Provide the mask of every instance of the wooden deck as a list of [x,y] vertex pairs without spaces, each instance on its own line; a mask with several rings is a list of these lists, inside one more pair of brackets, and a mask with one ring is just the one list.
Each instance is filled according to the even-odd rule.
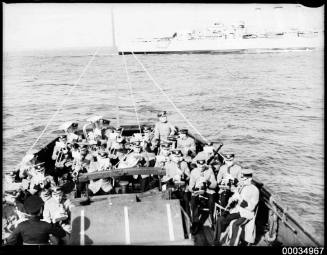
[[185,240],[179,200],[172,200],[150,199],[149,197],[141,202],[136,202],[136,198],[135,194],[126,194],[116,199],[113,197],[92,202],[88,205],[73,207],[72,214],[72,227],[71,244],[76,245],[128,245],[130,244],[135,245],[159,245],[192,244],[191,240]]

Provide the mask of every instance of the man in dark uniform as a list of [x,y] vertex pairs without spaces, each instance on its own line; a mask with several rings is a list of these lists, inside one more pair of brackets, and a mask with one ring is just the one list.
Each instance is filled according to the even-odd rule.
[[51,235],[58,238],[61,238],[65,236],[65,231],[62,229],[53,227],[50,223],[40,220],[40,216],[42,215],[42,211],[44,202],[40,197],[36,195],[32,195],[25,200],[24,207],[27,213],[30,214],[30,218],[27,220],[19,223],[17,227],[5,241],[5,244],[10,245],[15,245],[19,244],[28,245],[48,245]]

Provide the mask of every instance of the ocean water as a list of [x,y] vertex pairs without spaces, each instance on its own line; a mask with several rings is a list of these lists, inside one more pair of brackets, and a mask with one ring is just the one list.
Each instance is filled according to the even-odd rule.
[[266,53],[257,54],[141,55],[136,56],[144,65],[162,89],[184,116],[179,115],[167,98],[153,83],[132,55],[125,56],[133,97],[129,88],[123,57],[101,48],[94,60],[79,80],[81,73],[92,57],[95,49],[82,49],[77,50],[32,52],[4,54],[3,101],[3,170],[8,171],[18,164],[26,151],[30,148],[59,107],[63,108],[53,119],[48,128],[34,148],[39,149],[54,138],[59,125],[65,121],[73,119],[82,123],[91,115],[102,115],[112,120],[112,124],[121,123],[137,123],[133,102],[134,98],[140,122],[155,122],[157,111],[166,110],[172,123],[196,133],[194,129],[187,124],[184,117],[208,140],[218,140],[224,143],[222,152],[234,152],[239,163],[243,166],[252,167],[255,171],[255,176],[280,197],[290,210],[294,210],[313,230],[318,239],[324,239],[324,171],[323,138],[324,94],[323,51],[309,51]]

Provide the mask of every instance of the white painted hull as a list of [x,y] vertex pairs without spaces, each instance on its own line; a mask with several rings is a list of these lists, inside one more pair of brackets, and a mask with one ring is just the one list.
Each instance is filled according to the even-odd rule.
[[323,48],[324,44],[323,34],[318,36],[310,37],[283,36],[272,38],[255,38],[245,39],[241,38],[237,39],[225,39],[221,38],[207,39],[194,39],[190,40],[184,39],[178,39],[174,38],[170,40],[162,41],[158,40],[154,41],[132,42],[118,45],[118,51],[121,55],[122,52],[127,53],[183,53],[192,52],[196,53],[215,52],[233,52],[269,50],[296,50]]

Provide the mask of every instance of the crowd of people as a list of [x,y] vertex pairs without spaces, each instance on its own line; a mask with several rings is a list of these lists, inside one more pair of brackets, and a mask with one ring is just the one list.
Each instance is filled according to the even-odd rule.
[[[71,191],[78,196],[87,194],[92,196],[112,194],[126,192],[126,186],[144,192],[160,182],[170,198],[177,198],[181,200],[181,205],[192,221],[191,233],[195,234],[199,231],[208,217],[215,231],[215,237],[214,244],[219,245],[221,233],[225,231],[230,222],[234,220],[233,233],[237,233],[240,226],[248,223],[254,219],[259,197],[259,190],[251,183],[253,171],[249,169],[244,169],[235,162],[235,154],[228,153],[218,154],[218,149],[211,143],[207,143],[200,151],[194,139],[188,135],[188,129],[179,130],[168,122],[166,111],[158,113],[158,121],[153,128],[149,126],[140,126],[140,131],[130,136],[123,136],[123,128],[112,128],[100,115],[88,119],[92,125],[91,129],[83,128],[83,134],[77,132],[78,124],[73,122],[64,123],[62,128],[65,132],[56,142],[52,153],[53,167],[46,169],[45,162],[39,162],[36,153],[27,154],[24,158],[16,171],[6,174],[3,201],[6,205],[8,217],[3,217],[3,242],[7,244],[16,244],[20,242],[27,244],[68,244],[71,231],[70,215],[73,205],[68,195]],[[161,178],[151,175],[135,175],[123,180],[118,178],[109,178],[90,180],[88,184],[78,182],[78,178],[81,174],[99,171],[108,171],[131,167],[158,167],[166,169],[166,175]],[[217,218],[215,214],[216,204],[223,208]],[[231,243],[235,242],[236,234],[232,234]],[[223,162],[219,159],[218,155],[223,155]]]

